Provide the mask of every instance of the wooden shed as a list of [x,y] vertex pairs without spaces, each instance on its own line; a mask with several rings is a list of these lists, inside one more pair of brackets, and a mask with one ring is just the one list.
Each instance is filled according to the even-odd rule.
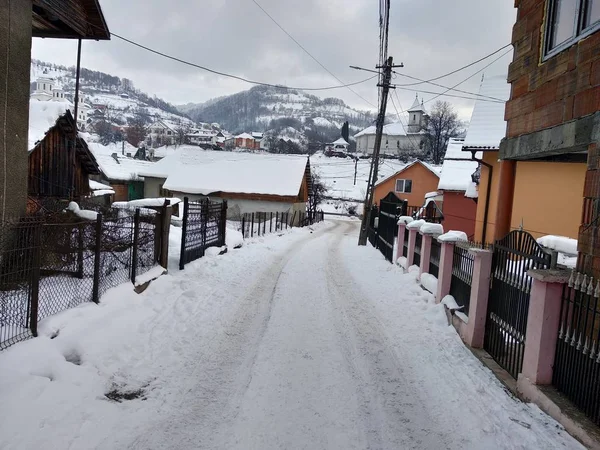
[[83,139],[77,136],[76,126],[71,112],[67,110],[46,133],[44,137],[29,151],[28,188],[28,195],[35,198],[46,197],[64,200],[77,200],[90,194],[89,179],[90,175],[96,175],[100,174],[98,163]]

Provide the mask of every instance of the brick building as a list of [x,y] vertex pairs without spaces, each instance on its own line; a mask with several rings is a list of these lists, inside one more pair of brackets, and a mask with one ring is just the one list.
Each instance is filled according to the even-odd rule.
[[[569,2],[554,0],[514,0],[518,12],[512,36],[514,56],[508,72],[508,81],[511,85],[511,95],[506,107],[507,136],[501,143],[498,156],[500,161],[494,169],[494,182],[497,186],[495,237],[499,237],[518,226],[543,234],[575,234],[579,239],[579,268],[598,277],[600,273],[600,246],[598,242],[598,223],[600,208],[600,179],[597,143],[600,133],[600,26],[600,4],[591,0],[576,0]],[[523,224],[516,209],[525,210],[532,205],[539,210],[537,222]],[[574,226],[570,221],[579,222]]]

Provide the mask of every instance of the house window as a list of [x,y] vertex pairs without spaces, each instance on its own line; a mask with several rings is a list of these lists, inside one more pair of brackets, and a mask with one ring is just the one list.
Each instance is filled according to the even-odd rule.
[[399,193],[411,193],[412,191],[412,180],[402,179],[397,179],[396,182],[396,187],[395,191]]
[[549,0],[546,21],[545,46],[544,51],[546,59],[567,48],[579,40],[587,36],[600,29],[600,0]]
[[413,117],[413,121],[416,121],[416,114],[414,114]]

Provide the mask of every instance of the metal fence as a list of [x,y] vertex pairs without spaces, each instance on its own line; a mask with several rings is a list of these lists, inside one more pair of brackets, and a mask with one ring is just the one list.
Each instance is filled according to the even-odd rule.
[[378,217],[377,242],[377,247],[383,255],[389,262],[393,262],[393,258],[395,239],[398,233],[398,227],[397,222],[398,220],[399,206],[397,202],[393,202],[381,200]]
[[243,213],[241,220],[241,231],[244,239],[262,236],[294,227],[303,227],[324,221],[324,214],[321,210],[312,215],[308,213],[296,211],[292,213],[288,212],[265,212]]
[[416,235],[415,247],[414,252],[413,261],[413,265],[420,267],[421,261],[421,252],[423,236],[422,237],[421,233],[417,232]]
[[474,266],[474,256],[469,251],[472,245],[460,243],[456,243],[454,247],[451,283],[450,288],[450,293],[455,299],[458,305],[462,307],[462,312],[468,315],[469,311],[470,303],[472,279]]
[[484,348],[497,362],[516,379],[521,370],[524,352],[530,294],[532,281],[526,272],[531,269],[548,269],[551,265],[551,256],[536,241],[533,236],[523,230],[514,230],[502,239],[495,242],[493,254],[491,283],[485,331]]
[[403,246],[402,255],[403,257],[407,257],[408,255],[408,248],[409,234],[410,234],[409,230],[405,227],[405,230],[403,240]]
[[37,334],[38,321],[85,302],[97,302],[107,290],[129,280],[135,282],[136,275],[145,272],[158,263],[156,226],[157,216],[154,211],[143,212],[138,210],[133,214],[116,214],[105,219],[99,213],[96,220],[84,220],[65,213],[48,216],[27,218],[12,222],[0,223],[0,350]]
[[185,265],[204,256],[207,248],[224,246],[226,241],[227,202],[213,202],[206,200],[195,202],[191,202],[185,196],[182,224],[182,237],[180,259],[180,270],[184,269]]
[[439,270],[441,250],[441,243],[437,240],[437,236],[433,236],[431,245],[430,258],[429,268],[428,273],[436,277],[436,279],[439,275]]
[[560,325],[553,372],[553,383],[556,388],[563,393],[591,419],[600,426],[600,311],[599,307],[600,283],[579,273],[572,273],[569,283],[564,287],[560,319]]

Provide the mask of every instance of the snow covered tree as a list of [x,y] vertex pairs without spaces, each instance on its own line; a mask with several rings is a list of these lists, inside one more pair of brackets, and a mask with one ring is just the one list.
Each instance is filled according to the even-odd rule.
[[427,153],[434,164],[440,164],[443,160],[449,139],[460,134],[462,125],[457,114],[449,102],[441,101],[437,101],[434,105],[432,109],[427,122],[425,140],[425,145]]
[[129,126],[127,130],[126,138],[129,143],[134,146],[138,146],[146,139],[147,135],[147,130],[144,119],[139,116],[135,116],[129,120]]

